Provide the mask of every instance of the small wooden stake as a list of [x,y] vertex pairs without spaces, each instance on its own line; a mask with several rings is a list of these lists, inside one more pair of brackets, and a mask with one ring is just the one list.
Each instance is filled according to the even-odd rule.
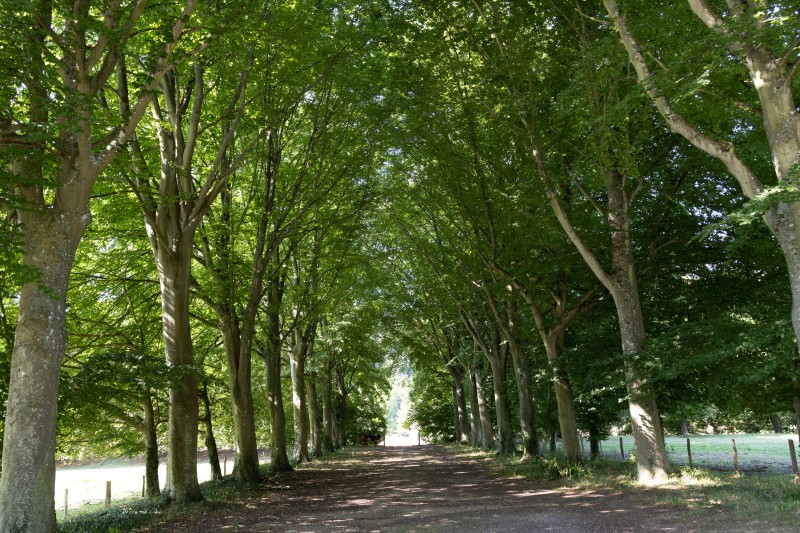
[[788,441],[790,451],[792,468],[796,478],[800,477],[800,470],[798,470],[798,465],[794,442],[791,437]]
[[737,474],[739,473],[738,460],[738,453],[735,441],[735,439],[731,439],[732,441],[733,454],[734,470]]
[[225,453],[223,456],[224,459],[223,464],[223,476],[226,476],[227,474],[227,456]]
[[622,459],[624,460],[625,458],[625,456],[623,444],[623,439],[621,436],[619,439],[620,450]]
[[146,481],[146,476],[144,475],[143,474],[142,492],[142,498],[146,497],[145,496],[145,490],[146,484],[145,479]]
[[691,449],[690,438],[686,439],[687,444],[688,462],[689,468],[693,468],[693,464],[692,455]]
[[65,489],[64,494],[64,501],[63,518],[67,519],[68,509],[68,489]]
[[111,497],[111,481],[106,481],[106,486],[105,507],[108,508],[110,507]]

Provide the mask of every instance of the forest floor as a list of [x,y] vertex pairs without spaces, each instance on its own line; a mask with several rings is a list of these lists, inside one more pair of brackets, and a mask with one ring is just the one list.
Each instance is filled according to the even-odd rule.
[[223,531],[257,532],[372,531],[526,531],[613,532],[771,531],[766,523],[750,522],[733,514],[717,509],[689,513],[683,506],[658,504],[651,497],[605,488],[592,489],[565,487],[563,483],[527,480],[521,477],[509,477],[485,454],[466,452],[453,447],[428,445],[416,447],[373,447],[349,449],[328,459],[301,466],[293,472],[272,478],[269,483],[231,494],[223,500],[183,510],[180,515],[160,519],[139,532],[171,531],[189,533]]

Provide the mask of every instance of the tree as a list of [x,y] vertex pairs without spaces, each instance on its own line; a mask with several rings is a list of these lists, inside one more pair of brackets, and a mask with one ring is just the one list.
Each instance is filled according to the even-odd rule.
[[[669,16],[670,21],[680,20],[681,30],[699,29],[698,21],[708,28],[705,50],[691,50],[691,54],[685,54],[683,44],[675,40],[668,43],[667,49],[655,49],[656,55],[667,55],[666,50],[684,54],[683,61],[691,63],[693,76],[698,74],[696,68],[721,71],[726,78],[709,78],[710,90],[690,89],[694,96],[704,101],[709,97],[714,99],[714,116],[707,117],[676,105],[675,97],[663,89],[647,62],[639,43],[615,0],[603,0],[604,6],[620,37],[640,83],[671,130],[685,138],[697,148],[719,161],[737,181],[745,197],[753,202],[748,209],[750,218],[761,216],[778,242],[786,260],[792,297],[792,321],[796,339],[800,347],[800,245],[796,221],[800,208],[796,192],[796,182],[800,165],[800,118],[794,93],[797,87],[798,49],[796,9],[788,2],[760,2],[728,1],[724,9],[703,0],[689,0],[687,4],[694,16],[689,15],[683,7],[670,7],[668,16],[644,11],[643,18]],[[795,413],[800,417],[800,380],[796,379],[797,394],[794,400]],[[759,160],[772,162],[771,173],[760,172]],[[749,77],[746,91],[729,80]],[[751,119],[753,113],[762,119],[758,135],[749,135],[751,129],[758,128],[757,121]],[[705,127],[710,118],[716,127]],[[742,118],[741,107],[750,112]],[[768,148],[764,146],[762,135],[766,137]],[[723,94],[723,107],[718,104]]]
[[[92,187],[131,136],[145,112],[153,90],[174,65],[173,53],[193,12],[196,1],[189,0],[175,11],[166,7],[149,23],[164,30],[156,33],[139,32],[147,1],[139,1],[123,5],[113,2],[92,6],[90,2],[78,2],[70,6],[41,1],[3,3],[2,17],[2,116],[0,120],[0,147],[14,183],[14,195],[23,202],[2,207],[13,210],[16,221],[23,226],[23,263],[42,272],[40,282],[24,284],[20,294],[6,416],[2,476],[0,480],[0,530],[46,532],[56,529],[53,507],[55,434],[60,365],[66,346],[65,318],[67,286],[78,243],[90,221],[89,204]],[[108,82],[119,60],[135,49],[145,63],[141,76],[142,82],[128,114],[122,121],[106,113],[101,104],[108,95]],[[167,35],[166,43],[151,40],[151,35]]]

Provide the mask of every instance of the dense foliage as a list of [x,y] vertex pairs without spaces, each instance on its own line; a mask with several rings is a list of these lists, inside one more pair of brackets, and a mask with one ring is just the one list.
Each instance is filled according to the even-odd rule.
[[[407,427],[418,427],[423,438],[535,455],[562,438],[568,459],[579,460],[578,437],[589,437],[592,452],[613,427],[634,432],[641,480],[657,479],[665,431],[796,429],[800,403],[800,257],[795,220],[799,160],[797,6],[791,2],[575,2],[257,2],[38,2],[6,1],[0,14],[0,395],[5,433],[3,468],[37,468],[41,479],[52,478],[54,451],[64,457],[146,453],[149,495],[159,494],[158,449],[167,448],[170,467],[167,500],[201,500],[196,478],[196,430],[214,463],[219,444],[236,448],[236,479],[258,481],[258,446],[270,445],[275,471],[400,425],[398,380],[409,380]],[[51,518],[36,518],[53,500],[50,482],[19,491],[27,506],[0,526],[52,529]],[[21,420],[29,420],[42,445],[24,449]],[[0,487],[1,510],[14,494],[6,478]]]

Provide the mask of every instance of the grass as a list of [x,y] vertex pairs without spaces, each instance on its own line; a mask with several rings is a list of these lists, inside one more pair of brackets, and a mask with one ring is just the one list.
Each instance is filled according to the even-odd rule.
[[[791,460],[788,443],[789,438],[794,439],[796,451],[800,451],[797,442],[797,435],[791,434],[762,433],[758,434],[711,435],[690,435],[693,465],[723,470],[733,470],[733,457],[732,438],[736,441],[740,469],[747,471],[761,471],[777,473],[791,472]],[[688,464],[686,438],[679,436],[668,436],[664,439],[671,459],[675,464],[684,466]],[[602,442],[603,455],[619,457],[619,437],[612,437]],[[622,436],[626,459],[633,448],[633,436]]]
[[[120,533],[190,515],[197,515],[200,521],[204,513],[210,510],[230,507],[230,500],[246,497],[249,492],[258,492],[260,486],[246,484],[238,482],[229,475],[220,480],[201,483],[200,487],[205,501],[184,505],[170,505],[164,498],[144,499],[134,497],[112,501],[111,507],[106,509],[104,503],[88,504],[70,510],[67,518],[62,520],[62,513],[57,513],[60,533]],[[349,450],[343,449],[328,453],[325,457],[314,459],[315,466],[334,460],[340,463],[350,464],[352,460],[346,459],[353,453]],[[269,463],[259,466],[263,480],[271,479],[274,475],[270,470]]]
[[[616,451],[617,458],[602,457],[580,464],[568,464],[561,454],[524,461],[511,457],[497,457],[494,462],[508,475],[540,480],[556,487],[624,494],[647,505],[666,507],[680,513],[685,513],[698,522],[708,521],[717,530],[727,521],[733,531],[738,528],[764,530],[768,528],[795,528],[800,517],[800,483],[796,483],[790,473],[736,473],[732,471],[732,457],[731,438],[736,438],[740,466],[745,458],[779,462],[790,472],[790,461],[787,441],[790,435],[713,435],[691,436],[691,442],[695,468],[675,464],[668,483],[655,487],[642,487],[636,483],[635,464],[628,457],[633,445],[632,437],[622,437],[627,460],[619,460],[619,437],[603,442],[603,452]],[[667,446],[673,460],[681,453],[685,463],[686,439],[681,437],[667,437]],[[709,461],[722,458],[728,461],[723,470],[703,468],[702,455],[707,454]]]

